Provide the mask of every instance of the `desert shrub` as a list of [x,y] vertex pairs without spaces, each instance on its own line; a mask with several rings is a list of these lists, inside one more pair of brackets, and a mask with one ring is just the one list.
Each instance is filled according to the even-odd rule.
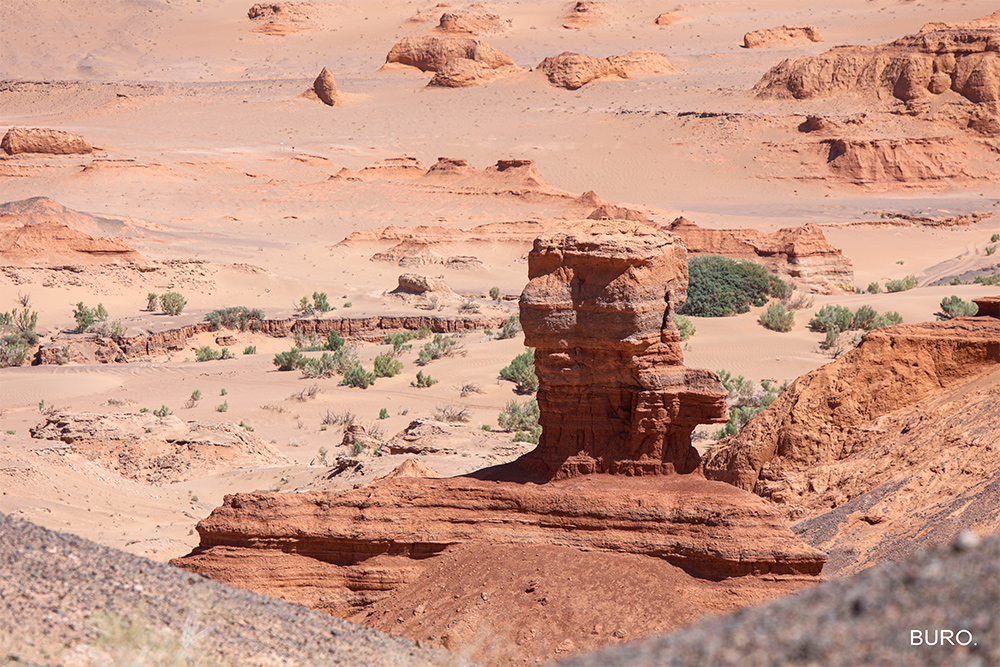
[[519,320],[519,316],[513,315],[504,323],[496,334],[495,338],[498,340],[511,339],[518,335],[522,330]]
[[421,371],[418,371],[415,381],[411,381],[411,386],[419,388],[427,388],[438,382],[430,376],[425,374]]
[[16,334],[8,334],[0,338],[0,368],[20,366],[24,365],[28,358],[30,351],[30,346],[24,341],[22,337]]
[[501,378],[515,383],[515,391],[520,394],[529,394],[538,391],[538,380],[534,366],[534,349],[528,349],[520,355],[516,356],[508,366],[501,369],[499,374]]
[[345,369],[343,378],[340,384],[352,387],[365,389],[375,382],[375,375],[364,370],[359,361],[355,361]]
[[857,311],[853,313],[850,329],[859,329],[867,331],[874,328],[879,316],[876,310],[868,305],[862,305]]
[[373,370],[375,377],[392,377],[400,373],[403,367],[403,363],[391,355],[381,355],[375,358]]
[[537,400],[533,399],[520,403],[513,401],[508,402],[504,409],[498,416],[498,424],[503,430],[515,432],[514,441],[523,441],[537,444],[541,431],[541,427],[538,423],[540,415]]
[[197,361],[202,362],[221,359],[221,353],[217,351],[209,346],[203,346],[196,349],[196,357]]
[[161,310],[168,315],[175,316],[181,314],[187,303],[186,299],[179,293],[175,292],[168,292],[159,296]]
[[808,326],[815,331],[826,333],[833,331],[841,332],[856,329],[870,330],[879,327],[875,325],[886,326],[881,323],[876,311],[869,306],[865,305],[855,312],[846,307],[838,305],[827,305],[822,308],[809,321]]
[[878,316],[875,320],[872,326],[872,329],[876,329],[892,325],[897,325],[903,322],[902,316],[898,313],[894,311],[886,311],[885,313]]
[[152,411],[154,415],[159,418],[163,418],[173,414],[172,410],[165,405],[163,405],[159,408]]
[[223,360],[227,360],[234,359],[235,356],[228,348],[224,347],[221,351],[219,359]]
[[295,309],[297,313],[304,315],[311,315],[315,313],[315,308],[308,296],[303,296],[297,304],[295,304]]
[[221,404],[217,405],[215,409],[216,409],[217,412],[223,413],[227,411],[229,407],[228,403],[228,399]]
[[185,407],[191,408],[195,407],[202,398],[202,392],[196,388],[192,393]]
[[494,286],[490,288],[489,293],[490,298],[498,303],[502,302],[500,290],[498,286]]
[[814,295],[807,293],[795,290],[789,298],[784,300],[783,302],[789,310],[804,310],[812,307],[814,302]]
[[474,298],[470,297],[463,301],[459,308],[459,313],[466,314],[475,314],[480,312],[480,305]]
[[30,310],[26,305],[21,310],[15,309],[9,312],[0,312],[0,332],[7,342],[6,344],[9,351],[22,347],[29,348],[37,344],[40,338],[36,331],[38,312]]
[[251,345],[252,346],[246,346],[243,351],[243,355],[255,355],[257,352],[256,347]]
[[387,419],[391,416],[387,408],[381,408],[380,413],[379,411],[378,419],[382,420]]
[[460,388],[460,396],[464,398],[473,393],[479,394],[483,393],[482,387],[476,383],[468,382],[470,383],[464,383]]
[[788,298],[792,291],[791,286],[768,272],[765,267],[751,262],[712,255],[688,258],[689,275],[688,298],[680,313],[687,315],[719,317],[748,312],[750,305],[763,306],[770,295],[776,298]]
[[874,281],[868,284],[867,291],[870,294],[878,294],[882,292],[882,289],[879,283]]
[[335,357],[328,352],[324,352],[319,358],[306,358],[299,366],[302,372],[303,377],[309,378],[330,377],[336,373],[338,369]]
[[329,303],[328,298],[326,293],[317,291],[313,293],[313,305],[316,311],[321,312],[327,312],[333,309]]
[[290,371],[300,367],[305,361],[305,357],[298,348],[293,348],[286,352],[277,353],[274,358],[273,362],[279,371]]
[[975,316],[978,312],[978,306],[974,303],[964,301],[956,295],[952,295],[942,299],[940,303],[941,313],[938,315],[939,319],[950,319],[960,317]]
[[794,313],[786,308],[784,304],[780,302],[771,302],[766,309],[759,317],[759,321],[761,325],[770,330],[782,332],[790,332],[794,324]]
[[325,342],[323,345],[324,349],[335,352],[343,348],[345,344],[345,340],[336,330],[331,330],[328,334]]
[[995,233],[991,236],[990,241],[992,242],[996,242],[1000,241],[1000,233]]
[[346,302],[343,305],[344,308],[348,308],[352,307],[352,302],[348,302],[350,301]]
[[403,352],[413,348],[408,342],[418,337],[418,332],[414,331],[406,331],[397,333],[390,334],[384,337],[381,342],[383,344],[388,344],[393,346],[392,354],[397,356]]
[[153,292],[147,292],[147,310],[151,312],[156,310],[159,302],[159,295]]
[[221,328],[256,331],[260,329],[265,315],[261,309],[250,309],[244,306],[237,306],[214,310],[205,315],[205,319],[215,331]]
[[467,423],[470,417],[468,408],[450,405],[436,406],[434,416],[434,420],[445,422],[458,422]]
[[458,349],[458,339],[454,336],[446,336],[442,334],[435,334],[433,340],[425,344],[419,353],[416,363],[422,366],[426,365],[432,361],[445,357],[452,356]]
[[887,292],[894,293],[909,290],[918,287],[918,281],[916,277],[912,275],[908,275],[902,279],[888,281],[885,286]]
[[686,341],[696,334],[696,330],[695,326],[690,319],[682,315],[673,315],[673,324],[677,327],[681,341]]
[[104,307],[100,302],[95,309],[89,309],[82,301],[76,304],[73,314],[77,326],[75,331],[79,333],[87,332],[94,323],[108,319],[108,313]]
[[992,246],[987,246],[985,249],[985,253],[988,257],[989,256],[993,255],[996,251],[997,249],[997,245],[990,245]]
[[717,439],[736,434],[748,421],[768,407],[788,386],[788,381],[778,386],[767,380],[762,380],[759,384],[742,376],[734,377],[727,370],[720,370],[719,375],[723,385],[729,393],[727,400],[727,405],[729,409],[729,420],[725,426],[713,435]]

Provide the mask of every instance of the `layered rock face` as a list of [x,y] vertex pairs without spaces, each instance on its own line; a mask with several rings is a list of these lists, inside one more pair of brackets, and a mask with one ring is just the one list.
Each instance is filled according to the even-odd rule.
[[[683,303],[686,289],[685,249],[677,238],[657,228],[618,220],[586,220],[537,240],[529,258],[530,281],[522,296],[522,320],[528,344],[536,346],[542,438],[536,450],[512,462],[451,479],[391,477],[345,492],[231,494],[198,528],[201,545],[175,565],[457,651],[492,664],[520,664],[550,659],[568,646],[580,650],[676,627],[712,611],[736,608],[793,591],[819,575],[826,556],[794,538],[768,503],[732,486],[703,479],[689,438],[695,424],[725,420],[725,392],[714,373],[684,368],[671,314]],[[684,611],[664,610],[668,591],[683,591]],[[609,586],[631,605],[609,608]],[[558,563],[558,582],[550,581],[553,563]]]
[[1000,318],[981,316],[933,323],[887,327],[866,334],[859,347],[832,363],[799,378],[765,411],[732,437],[713,447],[704,459],[705,476],[747,489],[773,502],[792,519],[804,519],[794,528],[810,543],[830,552],[833,569],[849,573],[881,561],[901,559],[918,545],[951,539],[965,528],[987,533],[1000,531],[1000,342]]
[[822,42],[818,29],[810,25],[800,25],[792,26],[784,25],[779,27],[752,31],[744,35],[744,48],[760,48],[772,45],[807,42]]
[[521,320],[527,346],[536,348],[535,363],[540,382],[538,398],[543,432],[538,446],[521,464],[548,479],[593,473],[649,474],[690,473],[698,466],[698,458],[689,441],[696,424],[726,422],[725,391],[715,373],[683,367],[679,335],[672,322],[673,313],[686,300],[686,249],[677,238],[646,224],[601,220],[538,239],[529,255],[529,283],[521,296]]
[[630,79],[636,76],[674,74],[679,72],[662,53],[648,50],[640,50],[601,59],[574,52],[564,52],[558,55],[545,58],[536,68],[545,75],[548,80],[553,86],[574,90],[594,81],[617,80]]
[[442,68],[448,61],[460,58],[475,61],[490,69],[515,66],[510,58],[482,40],[473,37],[448,34],[450,35],[428,35],[405,38],[392,47],[386,59],[386,63],[397,63],[414,67],[426,72],[435,72]]
[[8,130],[0,142],[0,148],[9,155],[37,153],[42,154],[87,154],[93,152],[93,146],[85,137],[59,130],[40,128],[19,128],[15,127]]
[[906,101],[939,95],[951,90],[973,103],[1000,103],[1000,10],[986,17],[963,23],[929,23],[919,33],[907,36],[888,44],[870,47],[842,46],[817,56],[786,59],[767,73],[756,86],[755,91],[763,96],[806,98],[835,94],[866,94],[884,98],[895,98]]
[[683,239],[689,253],[720,255],[736,259],[746,259],[761,263],[774,273],[792,282],[802,289],[822,293],[854,292],[854,276],[851,261],[827,241],[820,228],[811,224],[796,228],[787,228],[768,234],[753,229],[719,230],[701,227],[681,216],[666,228]]

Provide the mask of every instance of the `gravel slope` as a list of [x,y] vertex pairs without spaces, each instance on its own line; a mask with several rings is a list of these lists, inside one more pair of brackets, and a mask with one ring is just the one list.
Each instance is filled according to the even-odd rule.
[[82,665],[453,665],[469,664],[463,658],[441,651],[419,648],[415,643],[378,632],[296,605],[229,587],[190,573],[0,514],[0,663]]

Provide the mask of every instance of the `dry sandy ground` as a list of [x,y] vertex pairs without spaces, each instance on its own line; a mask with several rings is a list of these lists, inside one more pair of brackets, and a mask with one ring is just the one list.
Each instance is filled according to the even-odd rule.
[[[677,10],[684,20],[663,28],[652,19],[675,6],[651,1],[612,2],[606,23],[587,30],[562,29],[565,1],[486,2],[487,8],[513,21],[511,30],[484,38],[526,68],[567,49],[602,56],[647,47],[665,52],[682,74],[593,84],[572,92],[555,88],[531,71],[473,89],[428,89],[426,74],[379,69],[394,42],[435,25],[406,21],[434,2],[313,1],[314,19],[284,38],[253,31],[246,0],[114,0],[97,12],[90,1],[7,0],[0,5],[0,126],[42,126],[82,133],[98,148],[94,155],[0,158],[0,203],[45,195],[77,211],[135,219],[143,230],[128,241],[150,261],[165,262],[157,272],[91,268],[81,273],[26,267],[0,272],[0,311],[13,308],[18,294],[29,294],[44,333],[70,328],[72,303],[102,304],[131,327],[167,326],[169,317],[144,313],[146,292],[178,289],[189,299],[184,318],[195,321],[210,309],[241,304],[279,314],[314,289],[327,292],[338,314],[424,313],[385,294],[403,271],[443,277],[458,294],[475,296],[484,312],[515,313],[515,300],[493,307],[484,296],[493,285],[515,296],[527,281],[524,243],[479,243],[451,249],[483,260],[484,270],[466,272],[436,265],[409,269],[368,260],[383,245],[335,245],[351,232],[394,224],[469,228],[486,222],[582,218],[593,208],[572,197],[513,194],[500,187],[472,193],[400,182],[327,180],[342,168],[359,169],[379,159],[410,154],[429,167],[439,155],[465,158],[480,170],[506,158],[531,158],[548,185],[575,196],[592,189],[603,199],[651,207],[660,223],[682,214],[709,228],[751,227],[766,231],[812,222],[836,225],[871,218],[871,210],[947,215],[999,209],[996,182],[947,183],[931,188],[865,188],[824,181],[816,166],[766,147],[798,142],[804,114],[864,112],[829,101],[756,100],[747,92],[766,70],[785,57],[818,53],[840,43],[880,44],[914,31],[930,20],[964,21],[993,12],[996,3],[840,0],[822,5],[793,2],[685,2]],[[447,403],[469,408],[471,426],[492,425],[505,402],[520,398],[496,373],[524,348],[521,340],[496,341],[475,332],[462,337],[466,355],[434,362],[425,369],[440,382],[429,389],[412,389],[417,347],[404,355],[404,373],[364,391],[275,371],[270,358],[292,342],[256,334],[236,334],[235,352],[256,344],[257,355],[203,363],[194,362],[194,348],[215,342],[205,333],[171,356],[128,365],[27,367],[0,370],[0,511],[160,560],[183,554],[198,542],[192,527],[229,493],[257,489],[295,489],[329,474],[317,457],[346,454],[339,426],[321,426],[326,411],[352,410],[363,424],[378,423],[389,436]],[[42,402],[67,410],[125,412],[168,405],[180,419],[243,421],[290,460],[288,466],[238,469],[157,487],[128,480],[29,435]],[[755,379],[789,380],[828,361],[806,324],[810,314],[827,303],[898,311],[907,323],[932,319],[941,298],[955,293],[966,299],[998,291],[996,286],[923,287],[900,294],[818,296],[788,334],[766,331],[752,313],[729,319],[695,319],[698,333],[685,347],[688,366],[727,370]],[[827,237],[853,261],[858,285],[916,274],[925,284],[991,263],[984,250],[1000,224],[996,215],[968,228],[826,228]],[[826,41],[750,50],[739,48],[746,30],[799,22],[818,25]],[[299,97],[323,66],[331,68],[350,103],[333,108]],[[441,474],[457,474],[483,466],[486,454],[426,457]],[[328,483],[352,484],[388,472],[404,457],[372,458],[367,476]],[[742,120],[680,116],[685,111],[743,114]],[[384,347],[365,343],[359,353],[367,366]],[[483,393],[460,398],[459,387],[468,381],[482,385]],[[305,402],[290,397],[314,383],[321,393]],[[196,388],[204,395],[197,407],[181,407]]]

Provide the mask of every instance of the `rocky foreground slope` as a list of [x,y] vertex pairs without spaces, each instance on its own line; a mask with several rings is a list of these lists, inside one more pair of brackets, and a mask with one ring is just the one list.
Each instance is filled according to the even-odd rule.
[[394,637],[291,604],[228,586],[73,536],[49,530],[0,514],[0,662],[14,664],[136,664],[140,664],[289,665],[462,665],[468,663],[457,656],[417,646],[411,641]]
[[[528,344],[536,347],[542,434],[538,448],[514,462],[452,479],[387,479],[346,492],[233,494],[198,526],[200,547],[174,564],[450,649],[470,652],[475,659],[501,664],[524,664],[680,626],[708,613],[761,602],[817,580],[826,556],[796,539],[768,503],[730,485],[704,480],[689,436],[696,424],[725,420],[725,390],[714,373],[683,367],[679,336],[670,316],[686,299],[685,248],[673,234],[638,223],[587,220],[538,239],[529,257],[530,281],[522,296],[522,321]],[[683,609],[676,604],[676,590],[685,592]]]
[[1000,578],[1000,536],[983,541],[968,533],[951,545],[914,556],[904,562],[875,568],[854,577],[833,581],[763,607],[713,619],[663,637],[658,637],[572,659],[562,664],[574,667],[624,665],[639,667],[669,665],[777,665],[800,664],[833,665],[935,665],[980,666],[1000,664],[1000,589],[995,584]]
[[[714,446],[704,459],[705,476],[749,490],[769,500],[799,523],[793,528],[810,543],[830,553],[832,571],[852,572],[885,560],[896,560],[913,552],[917,544],[945,542],[969,527],[989,534],[1000,529],[1000,319],[984,315],[934,323],[888,327],[867,333],[858,347],[840,359],[797,379],[766,411],[748,423],[740,433]],[[983,312],[992,312],[998,298],[980,300]]]

